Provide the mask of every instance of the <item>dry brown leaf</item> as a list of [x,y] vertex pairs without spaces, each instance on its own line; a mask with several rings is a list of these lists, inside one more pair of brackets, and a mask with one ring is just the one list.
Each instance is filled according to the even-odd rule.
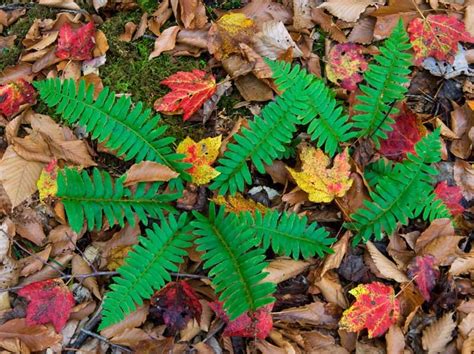
[[470,252],[469,254],[465,254],[455,259],[451,266],[449,270],[449,273],[454,276],[474,271],[474,252]]
[[100,30],[97,30],[95,34],[95,41],[96,45],[93,51],[93,55],[95,58],[98,57],[105,55],[109,48],[109,46],[107,38],[105,34],[105,33]]
[[363,178],[356,172],[351,172],[349,177],[353,182],[349,189],[343,197],[337,198],[337,204],[343,213],[345,220],[349,221],[349,215],[353,214],[357,210],[363,207],[364,200],[370,200],[367,188],[364,183]]
[[268,21],[274,20],[275,21],[281,21],[286,24],[292,20],[292,14],[288,7],[282,4],[276,2],[272,0],[255,0],[248,2],[248,4],[242,8],[235,11],[244,14],[248,17],[253,19],[258,26]]
[[38,179],[45,164],[43,163],[32,161],[28,161],[20,157],[14,150],[12,146],[9,146],[6,150],[0,162],[0,181],[10,199],[13,209],[20,204],[37,190],[36,182]]
[[470,299],[472,300],[462,302],[457,308],[457,310],[465,313],[469,313],[474,312],[474,299]]
[[446,314],[441,318],[433,323],[429,326],[423,330],[422,339],[422,345],[424,350],[428,351],[428,353],[438,353],[443,352],[447,345],[452,339],[452,331],[456,328],[456,324],[452,317],[453,313],[451,312]]
[[469,315],[464,318],[458,326],[458,330],[464,338],[470,337],[469,336],[474,333],[474,313],[470,313]]
[[344,291],[336,273],[329,271],[323,276],[315,281],[314,285],[318,287],[322,294],[325,299],[329,302],[335,304],[344,309],[348,308],[349,304],[345,296]]
[[385,336],[387,344],[387,354],[403,354],[404,352],[405,344],[405,340],[404,335],[401,329],[398,325],[392,325],[389,329]]
[[19,266],[17,261],[11,257],[10,249],[11,251],[11,241],[15,234],[15,228],[13,223],[7,218],[0,226],[0,288],[7,288],[14,285],[18,282],[19,272]]
[[207,21],[206,10],[204,3],[200,0],[179,0],[179,13],[175,12],[175,16],[183,25],[185,29],[198,29],[202,28],[206,25]]
[[95,10],[97,11],[101,8],[107,5],[107,1],[109,0],[92,0],[93,5]]
[[13,219],[16,226],[16,232],[22,237],[32,242],[38,246],[42,245],[46,237],[46,236],[43,230],[42,220],[41,220],[36,212],[32,209],[23,209],[20,214],[15,215]]
[[291,37],[283,22],[273,21],[268,21],[262,25],[262,31],[256,35],[256,39],[254,47],[255,51],[262,56],[274,60],[276,60],[291,48],[292,52],[294,58],[301,57],[303,54]]
[[265,170],[267,174],[269,174],[272,179],[273,183],[279,183],[283,185],[286,185],[288,181],[289,175],[287,168],[288,167],[283,161],[279,160],[274,160],[276,161],[273,161],[272,165],[264,165]]
[[0,215],[5,214],[9,214],[12,210],[12,205],[8,195],[5,190],[2,184],[0,184]]
[[454,166],[454,178],[457,185],[461,188],[463,195],[468,201],[474,198],[474,166],[463,160],[457,159]]
[[348,40],[350,42],[358,43],[363,44],[368,44],[372,43],[374,35],[374,30],[376,21],[373,17],[367,16],[358,21],[354,27],[349,35]]
[[279,258],[270,262],[264,271],[270,273],[266,276],[265,281],[275,283],[277,284],[288,279],[292,278],[308,269],[311,264],[310,262],[283,258]]
[[435,259],[435,264],[445,266],[451,264],[460,252],[458,245],[460,241],[464,239],[464,237],[451,235],[452,236],[441,236],[437,238],[432,241],[421,250],[417,255],[424,255],[431,254]]
[[390,260],[381,253],[372,242],[368,241],[366,245],[370,255],[376,266],[378,270],[383,276],[386,279],[391,279],[401,283],[410,281],[409,280],[405,273],[401,272],[397,267],[395,263]]
[[307,305],[299,307],[289,308],[282,311],[273,313],[273,319],[291,323],[303,323],[307,325],[312,325],[316,326],[323,325],[332,328],[336,328],[338,323],[339,317],[336,313],[332,312],[331,305],[318,301]]
[[323,9],[312,9],[312,21],[316,24],[320,26],[324,31],[328,32],[329,36],[336,41],[340,43],[347,42],[347,38],[343,31],[333,22],[333,17],[325,13]]
[[39,0],[38,4],[43,5],[49,7],[66,9],[71,10],[80,10],[80,7],[73,1],[75,0]]
[[407,266],[410,262],[415,256],[415,252],[407,248],[407,243],[397,231],[389,238],[389,243],[387,247],[387,252],[390,256],[396,263],[400,270],[406,270]]
[[462,354],[470,354],[474,353],[474,334],[473,334],[467,338],[463,343],[462,348]]
[[148,315],[148,310],[149,306],[150,305],[146,304],[139,307],[134,311],[128,315],[120,322],[106,328],[101,331],[100,334],[105,337],[111,339],[109,338],[117,337],[128,331],[129,331],[133,328],[137,327],[144,323]]
[[438,237],[443,236],[450,236],[455,234],[454,228],[450,219],[446,218],[438,219],[434,220],[426,230],[416,239],[415,250],[417,253],[422,250],[425,246]]
[[23,279],[18,285],[23,286],[35,282],[41,281],[58,277],[62,275],[61,272],[65,267],[67,267],[73,256],[70,254],[66,254],[57,257],[49,262],[40,271],[29,276]]
[[159,181],[166,182],[170,180],[179,176],[179,174],[168,167],[164,165],[155,162],[149,161],[144,161],[137,164],[132,165],[126,173],[126,178],[123,186],[129,186],[141,182],[152,182]]
[[351,231],[346,231],[340,240],[337,241],[331,248],[333,249],[334,253],[328,255],[325,259],[321,273],[321,278],[328,271],[339,267],[347,251],[349,244],[349,240],[352,235]]
[[45,249],[37,253],[27,257],[20,260],[20,264],[25,266],[21,269],[20,276],[25,277],[37,272],[42,269],[45,264],[46,264],[48,259],[51,252],[52,246],[48,245]]
[[468,159],[472,152],[472,142],[469,137],[469,131],[474,125],[474,112],[469,108],[467,104],[463,106],[459,106],[454,103],[454,109],[451,113],[451,129],[453,132],[459,139],[452,142],[450,147],[450,151],[457,157],[463,159]]
[[[81,274],[89,274],[93,272],[89,264],[79,255],[75,254],[73,258],[71,263],[72,267],[72,275]],[[102,298],[99,289],[96,277],[89,277],[87,278],[80,279],[80,282],[96,296],[100,301]]]
[[69,162],[82,167],[89,167],[98,165],[92,160],[89,151],[85,142],[81,140],[61,141],[57,141],[53,140],[46,136],[42,136],[48,144],[52,153],[56,159],[62,159]]
[[127,22],[124,27],[124,33],[120,34],[119,36],[119,40],[126,42],[130,42],[132,39],[133,35],[135,32],[137,28],[137,26],[135,23],[131,22]]
[[344,21],[349,22],[354,22],[358,20],[360,15],[364,12],[367,7],[374,4],[373,0],[328,0],[319,6],[319,8],[325,9],[333,15]]
[[56,333],[52,325],[27,325],[25,317],[11,320],[0,325],[0,347],[3,341],[9,339],[19,339],[32,351],[42,351],[60,342],[62,338],[61,334]]
[[470,1],[469,0],[465,9],[465,19],[464,19],[466,30],[472,35],[470,36],[474,36],[474,2]]
[[138,25],[138,27],[133,38],[134,41],[144,36],[146,30],[148,27],[148,14],[145,12],[142,16]]
[[293,20],[293,25],[296,30],[309,29],[315,26],[312,20],[311,11],[314,6],[315,8],[317,4],[316,0],[293,0],[293,9],[294,13]]
[[240,77],[235,80],[235,84],[243,98],[247,101],[264,102],[273,99],[273,93],[272,89],[260,80],[252,73],[251,73],[244,76]]
[[180,29],[179,26],[171,26],[162,32],[162,34],[155,40],[154,49],[149,56],[149,60],[153,59],[153,58],[157,57],[164,51],[172,50],[175,46],[176,42],[176,37]]
[[72,230],[69,226],[65,225],[59,225],[51,230],[48,236],[48,240],[52,245],[53,247],[51,255],[55,256],[75,250],[76,242],[78,238],[78,234]]

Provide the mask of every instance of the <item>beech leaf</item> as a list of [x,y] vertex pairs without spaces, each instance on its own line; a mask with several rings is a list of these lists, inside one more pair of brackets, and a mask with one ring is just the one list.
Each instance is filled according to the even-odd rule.
[[352,332],[358,332],[366,328],[368,329],[368,337],[372,338],[383,335],[389,329],[392,324],[396,323],[400,313],[400,305],[399,300],[395,298],[395,293],[392,287],[383,284],[379,282],[373,282],[369,284],[361,284],[348,292],[356,297],[356,301],[349,309],[345,310],[339,324],[340,328]]
[[328,156],[320,149],[316,149],[307,145],[303,145],[300,151],[300,158],[302,162],[302,171],[298,172],[291,168],[287,168],[297,184],[303,190],[309,194],[309,200],[317,203],[324,202],[329,203],[336,197],[343,197],[352,185],[353,180],[349,178],[350,174],[350,168],[348,151],[346,149],[343,153],[336,155],[332,168],[327,168],[330,161]]
[[435,259],[432,255],[416,256],[408,266],[408,274],[411,279],[415,278],[415,282],[422,295],[426,301],[430,301],[430,294],[436,283],[440,275],[439,271],[435,265]]
[[357,90],[357,84],[363,80],[362,73],[367,70],[368,64],[363,54],[363,46],[352,43],[343,43],[341,44],[337,44],[331,48],[327,57],[326,73],[329,80],[339,85],[343,88],[349,90]]
[[18,291],[18,295],[26,298],[29,302],[26,311],[26,319],[28,326],[52,323],[58,333],[61,331],[65,325],[69,317],[71,311],[75,304],[74,298],[71,291],[67,287],[61,279],[50,279],[29,284]]
[[151,161],[143,161],[139,163],[132,165],[126,173],[126,178],[123,186],[129,186],[141,182],[152,182],[159,181],[166,182],[170,180],[179,176],[179,173],[175,172],[167,166]]
[[59,31],[58,45],[55,53],[57,57],[61,59],[80,60],[89,60],[93,58],[92,52],[95,46],[95,27],[93,22],[90,22],[76,29],[75,29],[67,22],[62,25]]
[[456,324],[452,317],[453,313],[449,312],[442,317],[423,330],[422,339],[422,345],[424,350],[428,351],[428,353],[439,353],[444,352],[448,343],[452,340],[452,331],[456,328]]
[[0,113],[8,117],[12,116],[19,112],[21,105],[26,104],[31,104],[35,102],[36,98],[36,93],[32,85],[28,82],[23,79],[20,79],[0,86]]
[[172,91],[160,99],[155,102],[155,109],[160,112],[167,114],[179,114],[184,113],[183,118],[186,122],[215,92],[217,87],[215,79],[213,75],[201,70],[194,69],[192,72],[177,72],[161,82],[161,84],[168,86]]
[[446,205],[450,212],[452,216],[463,214],[465,208],[461,205],[461,201],[463,197],[460,187],[456,186],[448,186],[447,181],[440,181],[437,185],[434,191],[438,199],[442,200],[445,205]]

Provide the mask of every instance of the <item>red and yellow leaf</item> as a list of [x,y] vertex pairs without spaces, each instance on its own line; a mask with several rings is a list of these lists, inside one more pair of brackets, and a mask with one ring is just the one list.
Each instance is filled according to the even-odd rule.
[[28,82],[23,79],[18,80],[4,85],[0,85],[0,113],[6,116],[6,117],[10,117],[19,112],[21,105],[26,104],[31,104],[35,102],[36,98],[36,93],[32,85]]
[[45,167],[44,167],[38,180],[37,185],[39,193],[39,199],[43,204],[47,199],[51,197],[55,197],[57,193],[57,175],[59,169],[57,165],[57,160],[53,160]]
[[69,317],[71,311],[75,304],[74,298],[72,293],[67,287],[61,279],[52,279],[33,283],[26,286],[18,291],[18,295],[26,298],[29,302],[26,311],[26,320],[28,325],[35,325],[52,323],[58,333],[61,331],[65,325]]
[[185,155],[184,161],[193,165],[186,171],[192,176],[192,182],[201,185],[208,183],[214,178],[218,176],[219,172],[210,166],[214,163],[218,156],[220,147],[222,142],[220,134],[219,136],[212,138],[205,138],[198,142],[196,142],[188,136],[178,145],[176,152]]
[[67,22],[62,25],[59,31],[59,37],[56,52],[56,56],[62,59],[79,60],[88,60],[93,58],[93,52],[95,45],[95,27],[93,22],[90,22],[75,29]]
[[268,208],[261,204],[251,199],[247,199],[243,197],[239,192],[234,196],[229,196],[225,197],[220,195],[212,199],[213,202],[219,205],[224,205],[227,212],[232,212],[238,214],[242,212],[248,211],[254,215],[257,210],[264,215],[267,210],[268,212]]
[[463,205],[461,205],[461,201],[463,197],[460,187],[456,186],[448,186],[447,181],[443,181],[438,183],[434,191],[438,199],[442,200],[445,205],[446,205],[450,212],[454,216],[458,215],[463,214],[465,209]]
[[429,15],[426,19],[416,18],[411,21],[408,27],[408,31],[415,55],[415,64],[420,65],[427,57],[433,57],[438,60],[443,60],[453,64],[455,55],[458,51],[458,46],[459,42],[474,43],[474,38],[466,31],[464,22],[453,16],[443,15]]
[[343,315],[339,323],[340,328],[352,332],[358,332],[367,327],[369,338],[371,338],[383,335],[398,319],[400,312],[400,305],[399,300],[395,298],[395,293],[392,287],[383,284],[379,282],[373,282],[369,284],[362,284],[349,291],[356,299],[355,303],[348,309],[344,311]]
[[343,44],[338,44],[332,47],[328,55],[326,68],[327,78],[334,83],[339,85],[343,88],[349,90],[357,90],[357,84],[363,80],[363,72],[367,70],[368,64],[363,54],[363,47],[360,45],[352,43],[341,43]]
[[287,168],[298,186],[303,190],[309,194],[309,200],[317,203],[324,202],[329,203],[336,197],[342,197],[350,188],[353,181],[349,178],[351,167],[349,163],[349,157],[347,149],[342,153],[337,155],[334,159],[333,167],[328,168],[330,161],[329,157],[320,149],[316,149],[307,145],[303,145],[299,154],[302,165],[302,171],[298,172],[291,168]]
[[408,266],[408,274],[411,279],[415,278],[415,282],[423,297],[428,301],[430,300],[430,293],[434,287],[440,275],[439,271],[435,265],[435,259],[432,255],[416,256]]
[[172,91],[167,94],[162,98],[155,102],[155,109],[160,112],[167,114],[180,114],[184,113],[183,118],[185,120],[189,119],[215,92],[217,87],[215,79],[212,74],[209,74],[204,71],[195,69],[191,72],[177,72],[161,82],[161,84],[168,86]]

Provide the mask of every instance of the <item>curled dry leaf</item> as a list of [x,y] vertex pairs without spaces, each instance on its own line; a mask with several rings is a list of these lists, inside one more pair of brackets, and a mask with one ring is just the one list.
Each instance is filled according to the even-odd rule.
[[321,278],[328,271],[339,267],[343,259],[346,254],[349,244],[349,240],[352,235],[351,231],[346,231],[340,240],[339,240],[331,247],[334,253],[328,255],[325,259],[321,273]]
[[261,32],[257,34],[254,48],[257,53],[264,57],[268,57],[270,59],[275,60],[284,56],[287,51],[291,49],[292,57],[301,57],[303,54],[291,37],[288,31],[282,22],[274,21],[268,21],[263,24]]
[[37,253],[27,257],[20,260],[20,263],[25,266],[21,269],[20,276],[26,277],[37,272],[42,269],[45,264],[46,264],[52,249],[52,245],[48,245],[45,249]]
[[149,311],[149,304],[144,305],[139,307],[134,311],[128,315],[120,322],[106,328],[101,331],[100,334],[105,337],[109,339],[113,339],[114,337],[118,337],[124,333],[130,330],[143,324],[147,318]]
[[[81,274],[89,274],[93,272],[89,264],[79,255],[75,254],[72,260],[72,275]],[[89,277],[87,278],[81,279],[81,283],[88,289],[100,300],[102,299],[99,289],[96,277]]]
[[119,40],[127,42],[130,42],[132,39],[134,33],[135,33],[137,26],[135,23],[131,22],[127,22],[125,25],[124,29],[124,33],[120,34],[119,36]]
[[349,22],[354,22],[358,20],[360,16],[365,10],[370,5],[374,4],[374,0],[359,0],[355,1],[351,0],[328,0],[319,6],[319,8],[325,9],[333,15],[344,21]]
[[387,279],[392,279],[400,283],[407,282],[409,281],[408,277],[402,272],[397,268],[396,264],[383,255],[372,242],[368,241],[366,245],[370,255],[375,264],[379,272]]
[[148,59],[150,60],[161,55],[162,52],[174,49],[176,44],[176,40],[179,30],[180,30],[178,26],[171,26],[162,32],[155,41],[154,50],[150,54]]
[[472,272],[474,269],[474,252],[470,252],[472,253],[465,254],[455,259],[450,268],[449,273],[454,276],[466,273]]
[[474,165],[469,164],[469,162],[457,159],[454,166],[454,178],[457,185],[461,188],[463,195],[468,201],[474,199]]
[[363,54],[364,47],[360,45],[352,43],[340,43],[342,44],[337,44],[330,49],[327,58],[326,73],[329,80],[339,85],[343,88],[351,91],[356,90],[357,84],[363,80],[362,73],[366,71],[368,67],[368,63]]
[[343,309],[349,308],[349,304],[345,296],[344,291],[338,277],[336,273],[329,271],[323,276],[315,280],[314,284],[321,292],[324,298],[330,303],[336,304]]
[[448,344],[452,338],[452,331],[456,328],[456,324],[452,317],[454,313],[447,313],[442,317],[423,330],[422,341],[423,349],[427,351],[431,354],[443,352]]
[[171,169],[167,166],[151,161],[144,161],[137,164],[132,165],[126,173],[126,178],[123,186],[129,186],[141,182],[152,182],[159,181],[166,182],[170,180],[179,176],[179,174]]
[[322,326],[320,325],[330,328],[337,328],[337,323],[339,315],[332,310],[332,305],[326,304],[320,301],[317,301],[304,306],[289,308],[282,311],[273,313],[273,319],[289,323],[302,323],[307,325]]
[[347,38],[343,31],[333,22],[333,17],[325,13],[323,9],[317,9],[312,9],[312,21],[316,24],[320,26],[324,31],[328,33],[331,38],[340,43],[347,42]]

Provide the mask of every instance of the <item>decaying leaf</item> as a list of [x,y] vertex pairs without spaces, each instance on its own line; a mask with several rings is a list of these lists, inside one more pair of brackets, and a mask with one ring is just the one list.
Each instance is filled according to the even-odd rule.
[[220,173],[210,166],[215,162],[218,155],[221,144],[221,135],[213,138],[205,138],[198,142],[196,142],[188,136],[178,145],[176,152],[185,155],[183,161],[192,164],[192,165],[187,171],[192,177],[193,182],[200,185],[208,183]]
[[57,193],[57,175],[59,168],[57,165],[57,160],[53,160],[42,169],[40,176],[37,182],[37,186],[39,193],[40,202],[44,203],[48,198],[55,197]]
[[21,105],[26,104],[31,104],[35,102],[36,98],[36,93],[32,85],[28,82],[22,79],[20,79],[0,86],[0,114],[10,117],[14,115],[19,112]]
[[62,59],[79,60],[88,60],[93,58],[92,52],[95,46],[95,27],[93,22],[90,22],[76,29],[75,29],[67,22],[62,25],[59,31],[58,45],[55,53],[57,57]]
[[354,22],[358,20],[361,13],[365,11],[366,8],[375,2],[371,0],[359,0],[355,1],[351,0],[328,0],[318,7],[325,9],[335,16],[347,22]]
[[434,191],[438,199],[442,200],[453,216],[462,214],[464,211],[464,207],[460,204],[463,197],[461,190],[458,186],[448,186],[447,181],[440,181],[437,185]]
[[429,254],[424,256],[418,256],[414,258],[408,267],[408,274],[410,278],[415,279],[415,282],[418,288],[425,299],[425,300],[429,301],[431,292],[435,285],[440,275],[439,271],[435,264],[435,258]]
[[29,302],[26,312],[27,312],[26,320],[28,325],[35,325],[52,323],[58,333],[60,332],[67,322],[70,313],[75,303],[74,298],[71,292],[61,279],[51,279],[33,283],[26,286],[18,291],[18,295],[26,298]]
[[300,159],[302,162],[302,171],[298,172],[291,168],[287,168],[297,184],[303,190],[309,194],[309,200],[317,203],[326,202],[330,202],[336,197],[342,197],[348,191],[351,186],[353,181],[349,178],[350,174],[350,165],[348,160],[349,156],[347,150],[335,157],[332,169],[327,167],[330,161],[328,156],[320,149],[316,149],[307,145],[303,145],[300,151]]
[[369,338],[372,338],[383,335],[397,320],[400,312],[400,305],[399,300],[395,298],[395,293],[392,287],[383,284],[378,282],[373,282],[369,284],[361,284],[348,292],[356,297],[356,302],[348,309],[344,311],[342,318],[339,323],[340,328],[353,332],[358,332],[365,328],[368,329]]
[[225,197],[221,195],[219,195],[211,200],[218,205],[224,205],[227,212],[232,212],[238,214],[245,211],[250,211],[253,215],[257,209],[260,213],[264,214],[268,209],[268,208],[261,204],[251,199],[247,198],[238,193],[234,196],[229,196]]
[[172,91],[156,102],[155,103],[155,109],[160,112],[167,114],[180,114],[184,113],[183,118],[185,120],[189,119],[215,92],[217,87],[215,79],[213,75],[201,70],[194,69],[192,72],[179,72],[162,81],[161,84],[168,86]]
[[363,54],[363,47],[360,45],[352,43],[344,43],[340,44],[337,44],[330,49],[327,58],[326,73],[329,80],[339,85],[343,88],[349,90],[356,90],[357,84],[363,80],[362,73],[367,70],[368,64]]
[[451,341],[452,337],[452,331],[456,328],[456,324],[452,317],[453,313],[447,313],[437,321],[432,324],[423,330],[422,341],[423,349],[427,351],[431,354],[443,352],[447,344]]

